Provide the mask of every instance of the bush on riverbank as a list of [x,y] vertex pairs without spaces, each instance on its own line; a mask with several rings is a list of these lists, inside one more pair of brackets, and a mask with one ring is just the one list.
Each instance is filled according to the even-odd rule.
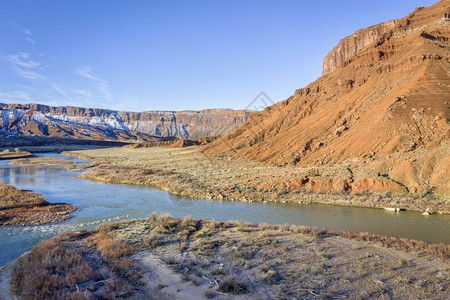
[[64,246],[52,239],[41,243],[30,252],[17,260],[14,266],[11,287],[12,293],[21,296],[25,299],[47,299],[54,298],[77,299],[92,299],[91,293],[86,290],[79,291],[76,286],[88,281],[98,279],[91,265],[84,259],[82,255],[75,250]]
[[134,253],[134,248],[123,241],[113,239],[102,233],[93,234],[85,231],[65,233],[41,243],[28,253],[16,260],[12,273],[11,290],[13,294],[20,296],[24,299],[117,299],[131,294],[132,288],[132,282],[137,282],[139,274],[133,262],[127,258]]

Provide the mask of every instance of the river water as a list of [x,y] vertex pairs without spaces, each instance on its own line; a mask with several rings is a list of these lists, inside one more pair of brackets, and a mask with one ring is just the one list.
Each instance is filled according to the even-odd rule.
[[[13,185],[20,189],[24,189],[43,194],[48,203],[65,202],[79,208],[68,221],[51,225],[20,227],[0,227],[0,266],[16,258],[36,245],[41,241],[61,232],[83,228],[90,229],[104,222],[143,218],[154,213],[169,213],[176,218],[190,215],[194,218],[211,219],[222,221],[233,219],[254,223],[288,224],[305,225],[332,230],[344,230],[354,232],[366,232],[389,236],[403,237],[433,242],[441,242],[450,244],[450,215],[439,215],[423,216],[418,212],[403,212],[397,213],[385,211],[381,209],[361,208],[325,205],[302,205],[273,203],[273,204],[199,200],[174,197],[166,192],[147,187],[124,185],[106,184],[77,178],[81,171],[68,171],[59,166],[8,166],[9,160],[2,160],[0,164],[0,182]],[[39,156],[48,156],[78,161],[67,156],[56,154],[43,154]]]

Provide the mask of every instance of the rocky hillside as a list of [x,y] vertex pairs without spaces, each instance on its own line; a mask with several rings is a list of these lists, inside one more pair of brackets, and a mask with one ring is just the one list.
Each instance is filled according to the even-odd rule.
[[0,108],[0,134],[7,135],[32,135],[71,138],[121,140],[153,140],[161,137],[194,138],[223,135],[229,132],[247,121],[250,111],[216,110],[188,111],[166,111],[128,112],[76,107],[54,107],[37,104],[22,105],[18,104],[2,104]]
[[[427,8],[417,8],[404,18],[363,29],[344,39],[324,59],[324,75],[287,99],[253,115],[248,122],[233,132],[204,147],[203,152],[210,154],[224,153],[237,158],[245,158],[281,166],[288,165],[317,167],[313,177],[301,181],[310,184],[312,178],[322,191],[352,191],[356,182],[365,182],[364,190],[389,190],[421,195],[433,194],[442,197],[450,196],[450,56],[450,0],[442,0]],[[338,165],[340,172],[328,172],[332,166],[335,171]]]

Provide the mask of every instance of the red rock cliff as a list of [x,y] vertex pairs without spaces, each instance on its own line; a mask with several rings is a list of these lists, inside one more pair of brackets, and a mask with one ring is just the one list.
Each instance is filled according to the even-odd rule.
[[129,139],[148,140],[159,137],[174,137],[188,139],[222,135],[227,133],[246,122],[250,114],[250,111],[219,110],[214,109],[197,111],[166,111],[126,112],[92,108],[72,107],[55,107],[37,104],[22,105],[18,104],[0,105],[0,132],[6,134],[41,135],[45,136],[102,139],[125,140]]

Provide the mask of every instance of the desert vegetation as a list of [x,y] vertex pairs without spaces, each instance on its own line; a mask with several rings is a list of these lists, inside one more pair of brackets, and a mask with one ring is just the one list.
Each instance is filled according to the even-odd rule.
[[44,242],[15,262],[12,273],[12,292],[26,299],[42,299],[61,296],[67,299],[137,298],[156,299],[180,299],[184,297],[226,299],[277,299],[396,298],[423,298],[446,299],[450,287],[449,272],[450,250],[448,245],[426,245],[419,242],[401,239],[391,239],[368,235],[353,235],[320,231],[305,226],[271,225],[255,225],[233,221],[223,222],[196,220],[189,217],[177,220],[169,215],[151,215],[147,219],[103,224],[94,230],[66,233]]
[[134,253],[134,249],[125,243],[111,238],[102,234],[94,234],[84,231],[63,234],[54,239],[42,242],[30,252],[17,260],[13,268],[11,284],[11,292],[26,299],[115,299],[125,297],[131,293],[132,286],[128,281],[127,273],[138,274],[133,263],[125,257]]
[[71,217],[69,213],[77,210],[73,206],[63,203],[48,203],[41,194],[18,190],[17,188],[0,183],[0,225],[41,225],[47,223],[54,223],[63,221]]
[[0,184],[0,195],[1,193],[0,209],[4,210],[5,209],[38,205],[42,205],[46,203],[42,195],[34,193],[21,191],[14,187],[9,185],[4,184]]
[[19,149],[21,148],[15,148],[14,151],[10,151],[9,149],[6,149],[0,152],[0,159],[16,159],[21,158],[32,157],[33,155],[33,154],[27,151],[23,151]]
[[65,169],[69,170],[76,171],[87,169],[99,165],[105,161],[84,163],[76,164],[69,160],[60,159],[52,157],[34,157],[32,158],[25,158],[15,159],[10,162],[9,165],[24,166],[65,166]]
[[10,162],[9,165],[26,166],[56,166],[67,165],[71,164],[71,162],[67,160],[59,159],[52,157],[37,157],[35,158],[25,158],[15,159]]
[[86,169],[91,168],[100,164],[100,162],[93,162],[89,163],[73,164],[65,166],[65,169],[73,171],[85,170]]
[[[402,192],[392,192],[381,189],[385,182],[388,187],[390,179],[374,174],[378,179],[371,181],[361,179],[364,172],[353,166],[351,173],[345,164],[337,164],[332,167],[326,166],[303,167],[293,166],[276,167],[241,159],[236,160],[226,156],[208,156],[203,154],[195,147],[172,149],[158,147],[133,149],[121,148],[68,152],[88,160],[104,161],[81,175],[82,178],[112,183],[134,184],[152,186],[160,188],[182,196],[215,200],[288,202],[301,204],[318,203],[370,207],[394,207],[403,209],[424,211],[428,207],[435,211],[450,212],[450,203],[444,199],[436,198],[432,195],[414,195]],[[343,182],[349,178],[360,185],[360,189],[351,192],[344,189]],[[373,188],[377,187],[381,188],[377,191],[368,189],[371,183]],[[340,178],[340,182],[332,178]]]
[[5,136],[0,133],[0,145],[8,149],[13,149],[18,148],[22,151],[26,151],[32,153],[57,152],[75,150],[93,149],[109,147],[121,147],[130,143],[124,142],[94,140],[52,137],[44,136],[25,136],[19,135]]
[[[50,149],[84,149],[86,139],[74,148],[64,145],[68,138],[129,140],[133,144],[113,149],[93,149],[69,152],[92,162],[80,166],[49,158],[13,160],[12,165],[66,165],[69,170],[86,170],[80,177],[109,183],[132,184],[156,187],[181,196],[222,201],[279,202],[303,205],[314,203],[382,208],[398,213],[405,209],[423,211],[425,215],[450,212],[450,174],[449,55],[449,0],[442,0],[427,8],[419,7],[403,18],[360,29],[342,40],[324,59],[322,76],[287,99],[254,113],[242,112],[241,117],[226,110],[224,119],[216,111],[136,113],[73,107],[50,107],[37,104],[23,105],[2,105],[5,146],[11,146],[11,137],[22,137],[26,146]],[[30,299],[373,299],[450,299],[450,245],[379,236],[373,234],[323,231],[303,226],[251,224],[234,221],[197,220],[187,217],[181,219],[166,214],[149,216],[145,219],[103,224],[95,229],[64,233],[42,243],[0,271],[0,295]],[[0,224],[37,224],[67,218],[71,207],[56,212],[58,205],[50,205],[40,196],[0,185]],[[209,141],[171,140],[182,132],[183,136],[226,135]],[[121,146],[126,143],[89,141],[91,147]],[[24,154],[1,152],[0,158],[13,158]],[[51,139],[23,138],[24,134],[45,135]],[[86,70],[80,76],[103,82]],[[51,213],[35,220],[36,216],[52,209]],[[57,146],[48,146],[48,141],[60,141]],[[25,30],[28,41],[32,40],[30,30]],[[11,285],[5,290],[4,277]],[[211,124],[218,130],[206,129]]]
[[123,147],[134,149],[141,148],[163,147],[166,148],[181,148],[201,145],[205,145],[209,143],[214,141],[220,137],[217,136],[215,137],[206,137],[194,139],[179,139],[175,138],[168,140],[163,141],[145,142],[131,144]]
[[[358,30],[341,40],[323,60],[323,76],[304,87],[296,90],[292,96],[250,116],[247,122],[229,134],[203,147],[202,152],[211,155],[220,154],[235,158],[247,159],[278,166],[294,165],[301,168],[311,166],[317,167],[320,175],[314,180],[307,180],[304,185],[311,185],[312,190],[339,190],[360,193],[364,190],[376,192],[404,193],[421,197],[428,195],[450,199],[449,173],[450,169],[450,132],[449,93],[450,78],[448,21],[442,21],[448,13],[449,0],[441,0],[426,8],[419,7],[401,19],[386,22]],[[336,167],[345,175],[341,176]]]

